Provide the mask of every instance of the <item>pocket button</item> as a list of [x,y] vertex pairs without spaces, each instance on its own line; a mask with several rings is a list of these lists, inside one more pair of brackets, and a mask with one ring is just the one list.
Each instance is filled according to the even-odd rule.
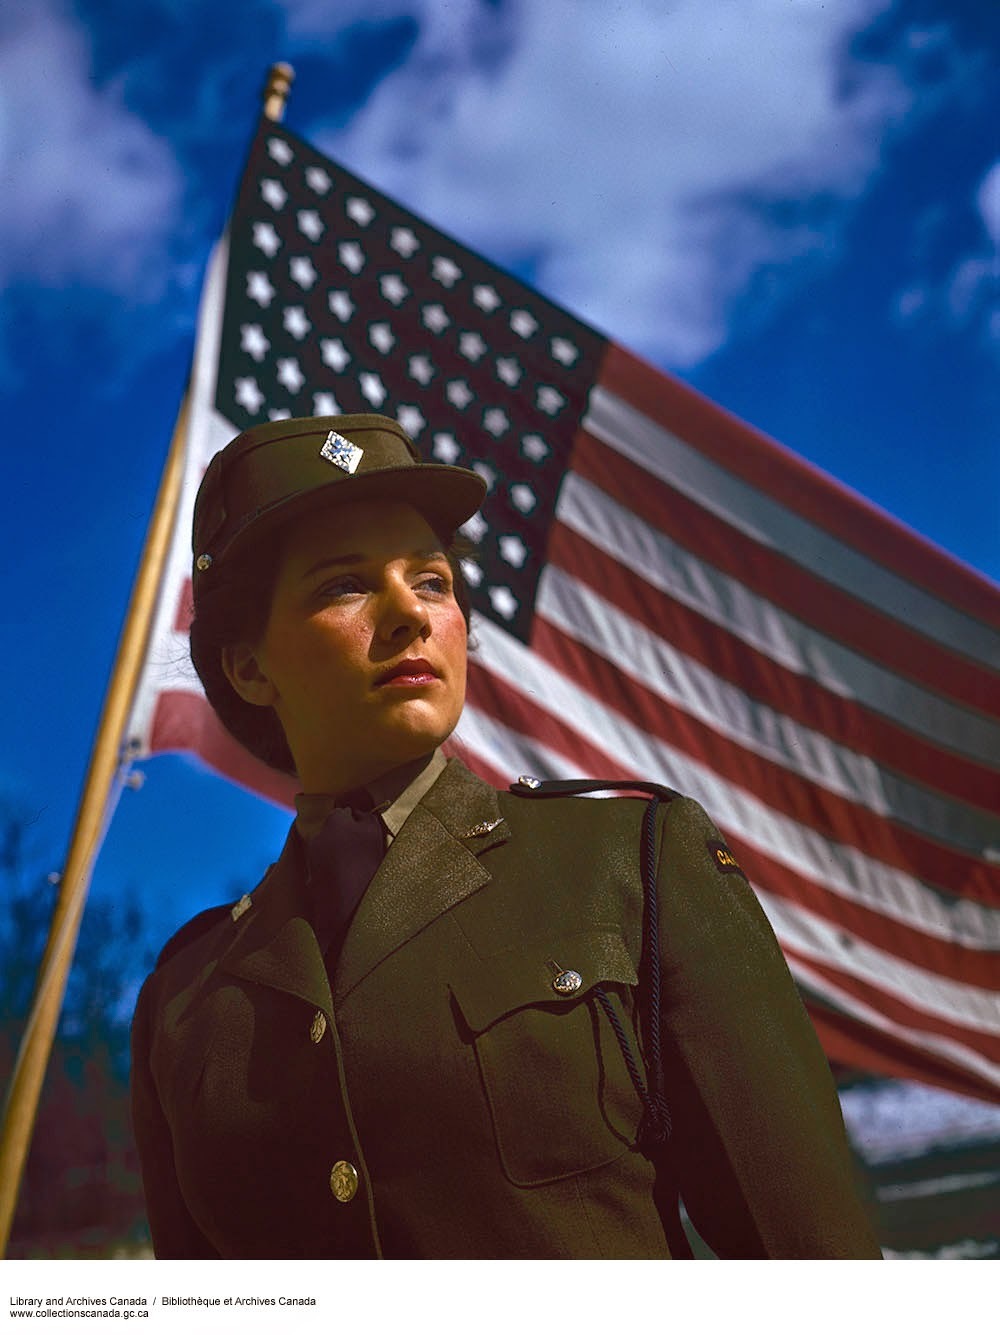
[[553,990],[563,996],[573,995],[580,990],[583,980],[580,974],[575,970],[570,969],[561,972],[556,976],[552,983]]

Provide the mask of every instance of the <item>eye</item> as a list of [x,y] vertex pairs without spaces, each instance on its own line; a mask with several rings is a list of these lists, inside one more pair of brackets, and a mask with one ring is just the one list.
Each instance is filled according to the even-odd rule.
[[365,592],[365,586],[360,577],[354,574],[343,574],[327,580],[317,588],[314,595],[322,599],[331,600]]
[[451,574],[428,572],[418,577],[415,582],[415,586],[419,592],[427,592],[432,594],[445,596],[451,593],[452,585]]

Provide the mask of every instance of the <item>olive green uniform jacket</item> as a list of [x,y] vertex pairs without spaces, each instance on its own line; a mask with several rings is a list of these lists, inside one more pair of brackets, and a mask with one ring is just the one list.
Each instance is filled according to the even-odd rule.
[[[657,1165],[636,1148],[642,1106],[609,1021],[591,989],[602,987],[635,1047],[635,1002],[642,933],[640,830],[645,803],[636,799],[533,798],[495,791],[452,760],[394,839],[350,926],[331,985],[303,906],[303,848],[296,830],[244,910],[204,915],[175,939],[142,989],[133,1028],[133,1110],[155,1253],[169,1257],[650,1258],[670,1255],[656,1200]],[[867,1257],[879,1254],[852,1182],[852,1165],[831,1075],[769,926],[744,878],[714,846],[721,837],[696,802],[677,798],[659,814],[658,879],[667,1093],[674,1122],[671,1146],[686,1206],[710,1246],[727,1257]],[[566,969],[582,976],[578,992],[560,997],[552,983]]]

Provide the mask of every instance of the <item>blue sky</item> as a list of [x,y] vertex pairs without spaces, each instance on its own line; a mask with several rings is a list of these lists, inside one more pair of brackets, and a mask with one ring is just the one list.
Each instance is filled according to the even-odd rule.
[[[225,223],[271,61],[285,58],[298,70],[286,123],[364,177],[615,338],[692,383],[991,578],[1000,580],[1000,301],[1000,86],[1000,9],[984,0],[758,0],[599,1],[373,0],[35,0],[0,13],[0,156],[5,184],[0,227],[0,386],[5,404],[2,579],[4,742],[0,755],[0,799],[32,820],[36,861],[43,870],[61,865],[124,609],[192,351],[197,301],[208,249]],[[140,894],[157,940],[195,911],[252,884],[280,846],[288,818],[178,758],[147,763],[143,788],[124,793],[95,873],[94,895]]]

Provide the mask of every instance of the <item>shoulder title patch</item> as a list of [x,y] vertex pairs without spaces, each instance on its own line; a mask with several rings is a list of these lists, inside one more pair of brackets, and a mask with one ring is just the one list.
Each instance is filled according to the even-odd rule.
[[706,840],[706,846],[718,869],[724,873],[734,873],[748,879],[730,849],[722,842],[715,840]]

